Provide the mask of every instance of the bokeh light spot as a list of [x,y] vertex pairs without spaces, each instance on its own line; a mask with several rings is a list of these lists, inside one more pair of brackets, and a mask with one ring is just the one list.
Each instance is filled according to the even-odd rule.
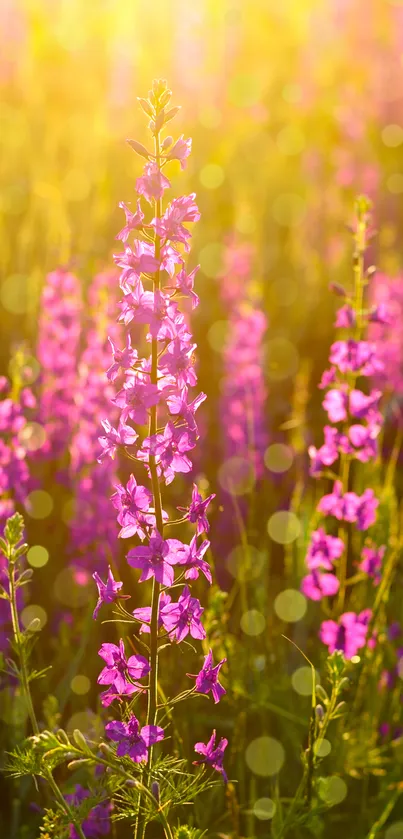
[[72,692],[78,695],[84,695],[89,692],[91,686],[91,682],[89,678],[85,675],[77,674],[71,681],[70,685]]
[[225,174],[223,168],[217,164],[211,163],[206,165],[200,170],[199,179],[202,186],[208,189],[215,189],[221,186],[225,179]]
[[87,735],[91,735],[95,733],[101,724],[100,718],[92,711],[90,709],[82,711],[79,711],[73,714],[68,721],[66,727],[68,733],[72,733],[76,729]]
[[41,630],[47,622],[47,615],[45,610],[40,605],[30,604],[24,608],[21,613],[21,621],[25,629],[27,629],[33,621],[36,621],[36,625],[32,626],[31,629],[36,632]]
[[282,473],[288,470],[292,466],[294,455],[292,448],[290,446],[280,443],[274,443],[267,448],[264,454],[264,463],[269,470],[274,473]]
[[230,458],[221,465],[218,471],[218,480],[222,488],[227,492],[235,496],[242,496],[252,491],[255,481],[254,470],[252,464],[244,458],[235,456]]
[[274,801],[269,798],[263,797],[256,801],[253,807],[253,812],[256,818],[260,820],[267,820],[272,819],[274,815],[276,810],[276,805]]
[[301,530],[301,523],[297,516],[292,511],[276,511],[269,519],[267,527],[269,535],[273,541],[282,544],[289,544],[296,540],[300,534]]
[[57,600],[67,607],[74,608],[78,608],[90,603],[95,602],[95,595],[96,591],[90,574],[83,569],[76,569],[67,567],[61,570],[54,583],[54,593]]
[[385,839],[403,839],[403,821],[399,821],[390,825],[387,829],[385,833]]
[[0,287],[0,300],[2,305],[7,312],[16,315],[20,315],[24,314],[28,311],[29,307],[27,292],[27,282],[25,276],[18,274],[13,274],[4,279]]
[[33,356],[29,356],[25,358],[25,362],[21,370],[21,375],[25,384],[28,385],[34,383],[38,377],[41,369],[40,365],[37,359]]
[[344,800],[347,794],[347,786],[344,780],[337,776],[327,776],[329,777],[319,779],[318,790],[320,798],[329,806],[333,806],[340,803]]
[[219,127],[221,123],[222,119],[221,111],[217,108],[211,105],[212,106],[206,106],[201,109],[198,116],[199,122],[202,126],[208,129],[215,129]]
[[19,441],[24,449],[28,452],[34,452],[40,450],[46,441],[46,432],[43,426],[35,422],[28,422],[21,430],[18,435]]
[[[312,669],[308,666],[301,666],[292,673],[291,680],[293,689],[301,696],[312,696]],[[316,672],[316,680],[318,684],[320,681],[319,674]]]
[[251,545],[238,545],[230,552],[226,558],[226,566],[229,572],[240,582],[255,579],[260,576],[265,563],[266,555]]
[[299,225],[302,221],[306,212],[306,203],[303,197],[295,193],[282,193],[275,198],[272,205],[272,215],[274,220],[281,226],[291,227]]
[[213,350],[217,352],[221,353],[226,342],[228,334],[228,321],[224,320],[220,320],[214,322],[210,327],[207,333],[207,338],[208,342]]
[[381,133],[382,140],[385,146],[393,148],[398,146],[403,143],[403,129],[400,125],[394,124],[389,124],[384,127]]
[[256,609],[246,611],[242,616],[240,623],[242,631],[247,635],[252,636],[258,636],[263,632],[266,626],[266,620],[263,614],[262,614]]
[[49,493],[44,490],[37,489],[29,493],[25,501],[25,509],[31,518],[40,520],[49,516],[53,509],[53,500]]
[[277,595],[274,602],[274,609],[278,617],[285,622],[290,623],[299,621],[305,616],[307,609],[307,601],[303,594],[297,590],[291,589],[286,589]]
[[278,134],[276,140],[277,146],[281,153],[287,156],[291,156],[300,154],[306,145],[305,137],[302,131],[296,126],[289,124],[282,129]]
[[261,655],[255,656],[253,660],[253,665],[256,670],[260,672],[264,670],[266,665],[266,656],[262,654]]
[[268,378],[274,381],[281,381],[296,374],[299,366],[299,356],[296,347],[288,339],[281,337],[276,337],[267,342],[266,347],[266,365]]
[[90,182],[88,177],[85,172],[75,169],[71,169],[66,175],[63,184],[63,194],[66,199],[72,201],[82,201],[88,196],[90,189]]
[[285,758],[285,752],[281,743],[275,739],[269,736],[262,736],[255,739],[247,746],[245,754],[246,763],[251,771],[255,774],[264,777],[268,777],[277,774],[283,766]]
[[30,565],[34,568],[40,568],[46,565],[49,559],[49,554],[48,550],[44,547],[40,545],[35,545],[30,547],[27,553],[27,560]]
[[396,173],[389,176],[386,183],[387,189],[393,194],[401,194],[403,191],[403,174]]
[[317,757],[323,758],[329,755],[331,751],[332,747],[330,742],[326,739],[322,739],[314,742],[314,752]]
[[210,243],[201,249],[199,256],[199,260],[202,272],[209,278],[213,278],[218,277],[222,269],[223,246],[219,243]]

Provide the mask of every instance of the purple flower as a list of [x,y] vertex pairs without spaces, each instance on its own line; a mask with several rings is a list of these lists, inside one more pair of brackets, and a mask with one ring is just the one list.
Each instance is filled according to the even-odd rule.
[[169,374],[175,377],[176,384],[180,389],[187,385],[194,386],[197,380],[194,368],[194,351],[197,345],[195,344],[188,345],[177,338],[168,345],[166,353],[161,357],[161,368]]
[[147,760],[148,756],[148,748],[155,743],[164,739],[164,731],[161,727],[154,725],[146,725],[140,729],[139,722],[133,714],[127,724],[116,720],[112,721],[105,726],[105,732],[109,738],[118,743],[116,753],[119,757],[127,755],[136,763],[140,763]]
[[371,613],[368,609],[358,614],[351,612],[347,612],[341,615],[338,623],[332,620],[325,620],[321,625],[319,636],[323,643],[327,645],[330,653],[340,649],[344,654],[346,659],[350,659],[357,654],[358,650],[365,646],[369,621]]
[[110,424],[108,420],[102,420],[101,423],[106,433],[98,439],[103,449],[98,458],[98,462],[102,462],[106,456],[114,458],[117,448],[121,446],[129,446],[134,444],[138,437],[138,435],[132,427],[120,422],[118,429],[116,429]]
[[171,185],[169,180],[162,173],[155,162],[150,162],[145,165],[143,172],[143,175],[136,180],[136,188],[138,193],[144,196],[149,203],[162,198],[165,189],[169,188]]
[[199,303],[199,297],[194,291],[194,280],[196,272],[198,271],[200,266],[199,265],[188,274],[187,273],[184,267],[176,274],[175,281],[176,290],[180,291],[183,296],[189,297],[191,301],[192,309],[196,308]]
[[327,393],[322,403],[324,409],[328,412],[329,420],[332,422],[337,423],[345,420],[347,416],[348,397],[345,389],[330,389]]
[[124,699],[133,695],[134,694],[139,692],[139,686],[126,682],[123,689],[118,690],[115,684],[111,684],[109,688],[105,691],[100,694],[101,704],[105,707],[109,707],[114,700],[119,700],[120,702]]
[[97,571],[92,574],[98,588],[98,594],[99,594],[97,603],[93,613],[93,618],[96,619],[102,603],[112,603],[118,598],[129,598],[129,595],[121,595],[118,593],[123,586],[123,582],[118,582],[114,580],[113,574],[110,566],[108,566],[108,575],[106,584],[102,581]]
[[166,160],[173,160],[175,159],[180,161],[180,165],[182,170],[186,168],[186,160],[191,152],[192,142],[191,138],[184,140],[182,134],[176,142],[175,142],[166,156]]
[[338,328],[344,328],[348,329],[352,327],[355,323],[355,313],[350,305],[346,304],[339,309],[336,314],[335,327]]
[[119,484],[115,486],[116,492],[110,497],[114,506],[119,512],[117,519],[122,528],[119,534],[121,538],[127,538],[137,533],[141,539],[145,539],[144,525],[148,523],[146,514],[149,509],[152,498],[152,493],[145,487],[137,483],[132,473],[125,488]]
[[227,660],[226,658],[222,659],[217,665],[213,666],[213,661],[212,650],[210,649],[204,660],[203,666],[199,673],[195,677],[191,674],[186,674],[189,676],[196,679],[195,688],[196,692],[204,694],[207,694],[211,691],[215,703],[218,703],[226,691],[218,681],[219,671],[221,667]]
[[126,659],[123,639],[121,639],[118,646],[111,643],[103,643],[99,651],[99,655],[105,660],[107,666],[100,673],[97,680],[99,684],[114,685],[120,694],[124,691],[129,677],[133,680],[137,680],[148,674],[150,670],[150,666],[147,660],[142,656],[134,655]]
[[[98,839],[98,837],[107,835],[110,831],[110,815],[112,808],[112,803],[106,800],[95,805],[91,810],[81,825],[83,832],[88,839]],[[67,803],[71,805],[75,808],[79,806],[82,801],[91,796],[91,792],[78,784],[75,788],[75,792],[64,796]],[[74,825],[69,825],[69,839],[79,839],[79,836]]]
[[122,421],[125,422],[129,418],[139,425],[145,425],[148,420],[148,412],[151,407],[156,405],[160,399],[160,394],[157,385],[146,382],[136,377],[128,380],[117,394],[113,401],[118,406],[122,409]]
[[159,268],[159,261],[155,258],[154,249],[154,245],[136,239],[132,247],[126,246],[123,253],[114,255],[114,260],[118,266],[124,269],[121,274],[120,279],[120,286],[126,295],[130,294],[133,287],[133,293],[136,294],[136,289],[141,294],[141,301],[151,303],[152,293],[148,292],[142,292],[142,286],[140,280],[141,273],[152,274]]
[[340,585],[339,581],[335,575],[330,573],[322,573],[317,570],[312,570],[310,574],[304,577],[301,583],[301,590],[305,595],[308,598],[315,601],[319,601],[324,597],[332,596],[337,593]]
[[309,569],[313,570],[319,568],[324,569],[329,571],[333,570],[333,561],[341,556],[344,550],[344,545],[343,540],[337,537],[330,536],[326,534],[322,527],[311,533],[311,539],[306,558],[306,564]]
[[186,585],[182,593],[179,598],[177,603],[173,603],[166,606],[161,610],[161,617],[165,629],[169,634],[171,640],[176,640],[178,644],[189,634],[196,639],[202,640],[206,637],[206,633],[201,623],[200,618],[204,610],[198,599],[191,596],[189,588]]
[[209,565],[203,558],[210,545],[209,540],[204,540],[198,548],[196,534],[192,539],[189,545],[181,545],[178,552],[178,564],[189,566],[185,573],[185,579],[198,579],[200,570],[211,585],[212,577]]
[[199,761],[193,761],[194,765],[199,765],[206,764],[212,766],[212,768],[221,773],[226,784],[229,781],[223,766],[223,762],[224,752],[228,744],[228,740],[222,737],[217,747],[215,746],[216,732],[214,729],[211,736],[207,744],[201,742],[197,742],[194,747],[195,751],[204,756]]
[[108,339],[110,343],[112,350],[114,362],[109,368],[106,374],[110,381],[114,382],[121,370],[124,371],[131,368],[138,359],[138,355],[137,350],[133,349],[131,345],[131,337],[129,332],[126,337],[126,345],[123,350],[119,350],[115,345],[111,338]]
[[320,449],[316,449],[313,445],[309,447],[308,451],[311,461],[310,474],[313,476],[319,475],[325,467],[332,465],[338,459],[338,447],[339,433],[336,429],[325,425],[324,430],[325,442]]
[[196,524],[196,535],[199,535],[204,532],[208,533],[210,526],[206,514],[206,510],[211,501],[215,498],[215,494],[212,494],[204,500],[198,491],[197,485],[193,483],[192,498],[189,508],[179,507],[176,509],[187,513],[186,518],[192,523]]
[[119,203],[119,207],[124,210],[126,218],[126,224],[122,230],[117,234],[116,239],[126,242],[131,231],[135,229],[141,229],[143,226],[144,215],[141,209],[140,202],[140,199],[137,200],[137,209],[134,214],[123,201]]
[[174,539],[163,540],[158,530],[154,530],[150,538],[148,546],[138,546],[130,550],[127,555],[127,561],[131,567],[142,569],[142,573],[139,581],[143,582],[154,576],[156,581],[165,586],[172,586],[174,578],[174,571],[172,566],[178,563],[179,559],[179,552],[182,547],[182,543]]
[[378,373],[383,371],[384,366],[377,354],[376,345],[365,341],[356,341],[351,338],[346,341],[336,341],[331,347],[329,358],[330,362],[338,367],[341,373],[355,372],[365,376],[373,376]]
[[[143,621],[138,632],[142,633],[145,632],[150,633],[151,611],[151,607],[147,606],[135,609],[132,614],[136,619]],[[161,613],[165,606],[169,605],[172,600],[171,596],[167,593],[163,591],[160,595],[159,602],[158,627],[160,628],[163,624]]]
[[351,415],[356,418],[365,420],[378,419],[379,415],[378,411],[378,407],[382,394],[381,390],[372,390],[369,396],[356,389],[351,389],[349,396],[349,406]]
[[164,214],[161,219],[154,218],[150,224],[155,228],[156,234],[160,236],[163,240],[177,241],[183,244],[187,252],[190,248],[188,240],[191,236],[190,232],[183,226],[183,222],[197,222],[201,216],[197,206],[194,201],[195,197],[195,192],[187,196],[182,196],[173,200],[168,206]]
[[376,512],[379,502],[372,489],[365,490],[362,496],[358,496],[355,492],[346,492],[343,497],[341,480],[334,483],[333,493],[323,496],[318,505],[317,510],[327,515],[333,515],[339,520],[344,520],[357,523],[358,530],[365,530],[374,523],[376,516]]
[[383,545],[378,548],[369,546],[363,547],[361,554],[363,558],[359,566],[359,569],[372,577],[374,581],[374,585],[378,585],[381,578],[381,570],[383,558],[387,547]]

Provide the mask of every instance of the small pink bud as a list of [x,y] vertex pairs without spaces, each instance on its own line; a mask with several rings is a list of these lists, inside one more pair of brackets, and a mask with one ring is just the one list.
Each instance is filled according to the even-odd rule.
[[171,136],[167,136],[169,137],[166,137],[162,144],[162,150],[164,150],[164,151],[171,146],[173,141],[173,137]]

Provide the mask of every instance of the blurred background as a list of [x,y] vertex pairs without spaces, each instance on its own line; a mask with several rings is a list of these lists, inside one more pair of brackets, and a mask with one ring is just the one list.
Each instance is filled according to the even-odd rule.
[[[355,196],[363,192],[372,199],[376,233],[368,256],[391,281],[400,276],[403,181],[403,2],[392,0],[169,0],[3,0],[0,11],[0,374],[12,377],[14,398],[24,383],[32,386],[38,400],[19,436],[34,480],[16,500],[28,517],[29,565],[39,570],[25,622],[37,616],[47,628],[45,645],[57,655],[52,677],[58,711],[84,730],[100,718],[88,709],[98,700],[83,665],[91,633],[94,588],[90,575],[98,557],[116,560],[116,521],[108,498],[117,474],[93,470],[100,419],[111,416],[102,372],[110,363],[104,339],[115,331],[117,283],[112,255],[121,249],[115,238],[123,223],[119,202],[133,202],[142,163],[125,142],[128,137],[146,143],[147,125],[136,98],[146,96],[154,78],[166,78],[181,109],[171,131],[193,138],[193,150],[184,173],[175,164],[170,175],[174,196],[195,191],[202,215],[195,229],[189,267],[202,266],[195,281],[201,304],[191,319],[197,343],[199,386],[209,397],[200,411],[201,441],[195,455],[195,473],[201,491],[218,493],[212,509],[212,546],[216,575],[227,598],[216,587],[210,596],[208,619],[216,655],[235,655],[238,635],[252,645],[242,665],[231,677],[233,713],[198,715],[198,726],[213,722],[232,737],[233,759],[242,806],[257,797],[255,778],[245,780],[244,751],[248,738],[272,727],[277,738],[298,752],[310,702],[310,671],[292,651],[279,651],[279,635],[292,622],[299,645],[317,637],[318,613],[298,591],[307,529],[317,489],[308,484],[307,446],[321,443],[324,414],[317,385],[327,362],[337,300],[328,290],[329,282],[352,285],[352,240],[349,232]],[[189,483],[178,479],[169,495],[168,512],[190,494]],[[395,377],[388,418],[400,421],[401,380]],[[77,278],[67,287],[45,278],[62,266]],[[69,367],[68,395],[56,393],[55,380]],[[16,704],[0,711],[7,724],[16,712]],[[297,785],[300,768],[296,758],[289,778]],[[61,423],[55,432],[50,420],[60,409]],[[269,621],[270,647],[260,635]],[[54,366],[63,341],[63,365]],[[262,671],[276,676],[274,682],[262,681]],[[96,680],[98,661],[92,661],[90,675]],[[123,579],[132,579],[122,562]],[[69,313],[57,309],[62,299]]]

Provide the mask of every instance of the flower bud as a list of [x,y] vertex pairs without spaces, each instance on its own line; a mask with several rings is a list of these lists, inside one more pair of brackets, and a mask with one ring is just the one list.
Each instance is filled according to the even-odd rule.
[[173,142],[173,137],[171,136],[167,136],[169,137],[166,137],[162,144],[162,150],[165,150],[171,146]]
[[322,702],[327,703],[328,701],[328,697],[326,692],[322,686],[320,685],[316,685],[315,690],[315,692],[318,698],[322,700]]
[[154,95],[158,98],[166,91],[167,87],[167,81],[164,79],[158,79],[153,81],[152,86],[152,91]]
[[72,771],[73,771],[78,768],[82,766],[91,762],[92,761],[88,758],[84,758],[80,759],[74,760],[67,764],[67,768]]
[[172,90],[167,89],[162,95],[160,99],[160,103],[163,107],[168,104],[172,94]]
[[73,737],[75,742],[79,748],[80,748],[84,751],[88,751],[88,745],[86,740],[84,736],[80,730],[79,729],[75,729],[73,733]]
[[68,737],[66,733],[63,729],[58,729],[56,733],[58,738],[62,741],[65,745],[70,746],[70,742]]
[[151,791],[154,797],[157,801],[159,804],[160,798],[160,791],[159,784],[157,781],[153,781],[151,785]]
[[175,106],[165,113],[165,124],[175,117],[180,110],[182,108],[179,106]]
[[138,98],[138,101],[143,110],[148,116],[152,117],[153,115],[153,109],[149,101],[143,98]]
[[349,687],[350,685],[350,681],[348,677],[343,677],[339,683],[338,686],[338,690],[340,691],[345,689]]
[[148,151],[145,147],[145,146],[135,140],[129,139],[125,140],[131,147],[136,152],[141,156],[149,160],[150,154]]
[[318,704],[317,704],[315,708],[315,714],[316,718],[318,721],[322,721],[324,717],[324,710],[322,705]]
[[331,291],[335,294],[340,297],[346,297],[347,293],[343,286],[341,284],[334,282],[330,282],[328,287],[329,287],[330,292]]

